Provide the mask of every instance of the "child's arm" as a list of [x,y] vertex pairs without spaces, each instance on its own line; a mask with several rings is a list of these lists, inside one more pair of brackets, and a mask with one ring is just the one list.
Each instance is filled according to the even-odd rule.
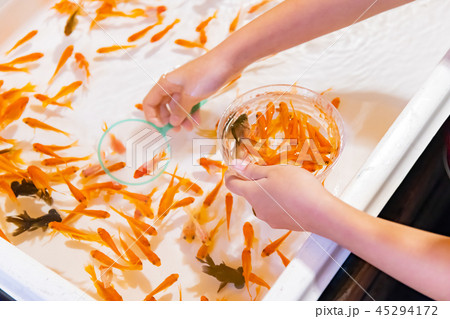
[[303,169],[293,166],[262,166],[250,165],[241,172],[251,180],[242,180],[227,172],[226,185],[231,191],[246,198],[255,210],[257,217],[265,221],[272,227],[296,230],[306,230],[327,237],[398,280],[432,298],[440,300],[450,300],[450,289],[448,285],[450,281],[450,238],[423,231],[368,215],[350,206],[328,193],[314,176]]
[[[192,106],[216,91],[251,63],[261,58],[281,51],[341,28],[379,13],[413,0],[320,0],[316,1],[306,0],[286,0],[280,4],[249,23],[232,34],[219,45],[204,55],[167,74],[150,91],[144,100],[144,111],[147,119],[158,125],[164,125],[169,122],[176,127],[181,124],[188,129],[192,128],[192,124],[187,116]],[[168,104],[171,112],[167,110],[166,104]]]

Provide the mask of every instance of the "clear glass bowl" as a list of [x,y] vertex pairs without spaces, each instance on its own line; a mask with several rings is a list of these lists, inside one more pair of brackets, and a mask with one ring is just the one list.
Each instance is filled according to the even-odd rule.
[[[319,94],[303,87],[288,85],[270,85],[254,89],[243,94],[234,100],[222,115],[217,130],[217,137],[221,139],[220,148],[224,161],[232,169],[233,164],[240,162],[248,163],[249,162],[261,165],[290,164],[302,166],[310,171],[321,180],[325,178],[340,156],[344,145],[344,123],[337,109],[325,98]],[[275,107],[271,122],[266,109],[271,101]],[[328,142],[327,147],[322,144],[323,136]],[[284,117],[280,106],[284,101]],[[290,111],[287,117],[286,110]],[[291,120],[294,124],[289,124]]]

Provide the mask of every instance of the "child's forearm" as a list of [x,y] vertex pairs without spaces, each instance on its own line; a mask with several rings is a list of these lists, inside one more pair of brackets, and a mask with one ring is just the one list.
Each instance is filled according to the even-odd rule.
[[450,281],[450,238],[423,231],[382,219],[373,217],[357,210],[340,201],[333,207],[333,213],[326,215],[329,220],[323,221],[323,235],[331,239],[394,278],[419,291],[435,299],[442,300],[450,300],[450,289],[448,285]]
[[331,32],[350,25],[356,21],[360,21],[379,13],[412,1],[413,0],[384,0],[380,1],[370,0],[320,0],[316,1],[306,0],[287,0],[265,13],[234,33],[213,50],[230,64],[236,73],[253,62],[261,58],[284,50]]

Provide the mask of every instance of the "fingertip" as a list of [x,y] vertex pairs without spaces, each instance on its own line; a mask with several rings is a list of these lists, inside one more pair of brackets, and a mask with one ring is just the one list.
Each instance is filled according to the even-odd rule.
[[225,184],[228,189],[233,193],[240,196],[245,196],[248,192],[251,185],[247,184],[250,182],[240,178],[236,175],[231,172],[227,171],[225,174]]
[[161,104],[159,108],[159,116],[158,120],[159,120],[161,126],[164,126],[168,124],[169,123],[170,115],[169,111],[166,106],[165,104]]
[[175,126],[180,126],[184,120],[185,119],[177,114],[172,113],[170,116],[170,120],[169,121],[172,126],[177,127]]
[[181,125],[184,129],[188,131],[192,131],[193,129],[193,125],[189,118],[186,118],[181,124]]

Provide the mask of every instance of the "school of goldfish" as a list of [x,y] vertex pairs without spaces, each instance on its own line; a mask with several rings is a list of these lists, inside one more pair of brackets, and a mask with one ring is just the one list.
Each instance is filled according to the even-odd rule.
[[[154,182],[150,191],[141,193],[110,179],[92,154],[74,156],[72,152],[80,143],[71,131],[67,133],[64,126],[53,126],[32,116],[23,117],[26,110],[32,113],[36,105],[43,112],[73,111],[77,107],[72,99],[89,81],[94,60],[88,60],[83,52],[77,52],[76,44],[70,44],[57,51],[58,61],[45,80],[50,87],[62,72],[68,72],[64,66],[71,61],[80,72],[80,79],[61,87],[54,96],[49,96],[46,89],[38,88],[31,82],[20,88],[7,88],[6,80],[0,80],[0,193],[14,208],[15,215],[2,216],[7,223],[0,222],[0,238],[15,244],[15,238],[25,232],[40,233],[39,228],[48,236],[64,236],[71,241],[80,241],[93,246],[88,253],[91,263],[79,266],[85,269],[86,278],[90,278],[99,298],[105,300],[124,300],[117,287],[119,277],[125,273],[142,271],[146,267],[159,267],[163,270],[171,261],[160,258],[156,242],[164,241],[164,234],[175,216],[183,216],[185,222],[181,227],[180,241],[189,246],[193,254],[185,257],[193,261],[193,271],[198,273],[199,280],[209,279],[208,275],[216,279],[220,287],[200,295],[197,300],[223,300],[217,293],[230,283],[228,290],[246,289],[251,300],[256,300],[262,296],[262,289],[268,289],[276,276],[263,279],[262,270],[255,266],[255,261],[269,269],[274,262],[286,267],[290,261],[285,254],[289,246],[283,244],[292,232],[259,243],[257,219],[242,223],[238,207],[239,200],[225,189],[223,176],[228,167],[222,162],[205,157],[199,158],[199,164],[216,183],[211,189],[176,168],[171,172],[167,172]],[[122,3],[129,3],[125,0],[58,0],[53,3],[51,10],[60,18],[67,19],[63,37],[70,37],[73,32],[81,28],[79,20],[85,19],[91,23],[87,31],[96,28],[106,19],[149,19],[149,25],[129,35],[125,44],[97,48],[96,52],[102,55],[130,49],[159,41],[175,30],[183,17],[166,22],[165,15],[168,9],[165,5],[139,7],[129,10],[121,10]],[[313,127],[302,121],[302,115],[288,110],[288,106],[279,104],[280,115],[272,120],[270,107],[251,128],[255,140],[266,138],[279,131],[291,136],[305,136],[306,132],[316,139],[322,157],[327,164],[327,157],[333,150],[329,142]],[[1,59],[0,74],[18,73],[28,75],[33,73],[32,66],[47,58],[43,53],[35,52],[12,58],[18,48],[33,40],[40,31],[32,30],[16,42]],[[193,31],[197,38],[187,39],[177,38],[173,43],[184,48],[208,50],[208,28],[220,15],[215,11],[200,22]],[[64,136],[69,142],[59,145],[44,141],[29,143],[14,138],[12,126],[32,128],[35,138],[43,132]],[[236,8],[236,14],[229,24],[229,33],[234,32],[246,17],[262,11],[271,1],[265,0],[247,7]],[[142,295],[142,300],[158,300],[164,291],[183,279],[179,273],[172,273],[160,282],[152,282],[156,287]],[[22,197],[31,197],[35,202],[44,201],[52,208],[47,214],[34,218],[21,208]],[[223,258],[227,250],[217,253],[218,240],[242,247],[241,257],[216,263],[211,256]],[[133,177],[137,179],[150,174],[155,163],[165,160],[167,155],[162,152],[136,170]],[[111,134],[109,144],[114,153],[121,154],[127,151],[119,137]],[[104,164],[110,173],[125,168],[125,163],[106,159]],[[52,197],[60,195],[70,198],[71,208],[59,207]],[[234,243],[231,229],[237,229],[244,235],[244,242]],[[21,153],[26,150],[37,154],[41,160],[31,162]],[[108,228],[96,222],[112,220]],[[78,225],[79,220],[84,220],[90,226],[85,228]],[[184,287],[180,284],[178,288],[181,301]],[[265,160],[270,161],[271,155],[268,148]],[[226,89],[239,79],[240,75],[230,82]],[[137,104],[135,109],[142,110],[142,104]],[[136,42],[147,37],[146,43]]]

